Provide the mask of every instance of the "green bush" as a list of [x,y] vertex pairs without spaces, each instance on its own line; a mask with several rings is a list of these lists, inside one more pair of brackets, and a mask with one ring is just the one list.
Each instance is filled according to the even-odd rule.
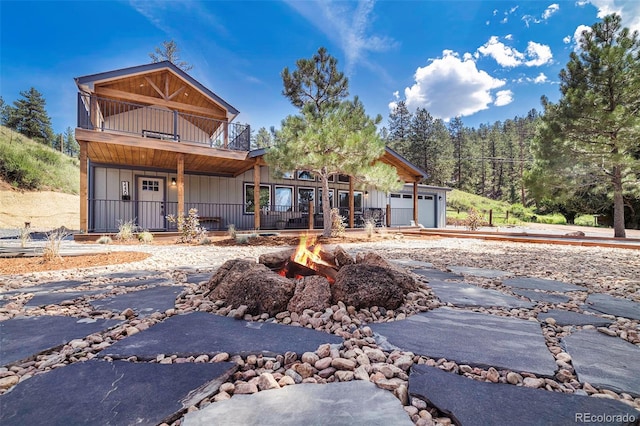
[[135,224],[135,220],[131,220],[127,221],[119,220],[118,223],[118,232],[115,236],[116,239],[120,241],[129,241],[133,239],[135,234],[137,230],[137,225]]
[[61,163],[60,154],[54,151],[47,147],[41,146],[34,146],[32,150],[31,149],[31,154],[35,159],[47,164],[55,166],[59,165]]
[[177,241],[179,243],[194,243],[199,241],[206,236],[206,229],[200,226],[199,217],[195,208],[190,208],[187,216],[179,216],[169,215],[165,217],[170,223],[175,223],[181,236]]
[[138,241],[144,244],[148,244],[152,242],[153,242],[154,238],[153,234],[147,230],[144,230],[138,234]]

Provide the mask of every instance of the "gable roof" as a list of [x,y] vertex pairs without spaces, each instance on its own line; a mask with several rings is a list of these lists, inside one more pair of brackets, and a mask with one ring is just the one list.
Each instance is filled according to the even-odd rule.
[[103,83],[128,77],[132,77],[143,74],[147,74],[163,70],[166,70],[175,75],[189,84],[211,100],[226,110],[230,116],[230,121],[239,114],[238,110],[219,96],[203,85],[177,66],[169,61],[164,61],[153,63],[94,74],[74,78],[79,89],[93,93],[95,84]]

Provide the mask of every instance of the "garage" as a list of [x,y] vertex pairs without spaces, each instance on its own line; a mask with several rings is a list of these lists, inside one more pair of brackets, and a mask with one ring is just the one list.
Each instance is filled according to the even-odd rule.
[[[446,226],[446,194],[452,189],[443,187],[438,187],[426,185],[418,185],[418,197],[417,201],[418,211],[418,224],[426,228],[440,228]],[[391,226],[410,226],[414,216],[413,211],[414,202],[413,197],[413,184],[408,184],[401,191],[389,194],[389,203],[391,210]]]

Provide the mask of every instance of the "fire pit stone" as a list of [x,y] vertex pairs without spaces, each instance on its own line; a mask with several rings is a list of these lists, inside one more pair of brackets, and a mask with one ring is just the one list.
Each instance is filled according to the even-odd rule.
[[314,311],[322,311],[331,306],[331,289],[329,283],[326,278],[317,275],[313,276],[308,276],[298,280],[297,281],[294,295],[288,303],[288,311],[302,314],[305,309],[311,309]]

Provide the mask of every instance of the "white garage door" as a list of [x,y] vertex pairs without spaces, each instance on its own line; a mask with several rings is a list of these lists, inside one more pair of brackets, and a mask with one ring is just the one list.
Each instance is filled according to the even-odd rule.
[[413,198],[412,194],[397,194],[392,193],[390,196],[390,206],[392,210],[391,215],[391,226],[409,226],[413,218]]
[[436,228],[435,199],[435,195],[422,195],[418,194],[418,222],[426,228]]

